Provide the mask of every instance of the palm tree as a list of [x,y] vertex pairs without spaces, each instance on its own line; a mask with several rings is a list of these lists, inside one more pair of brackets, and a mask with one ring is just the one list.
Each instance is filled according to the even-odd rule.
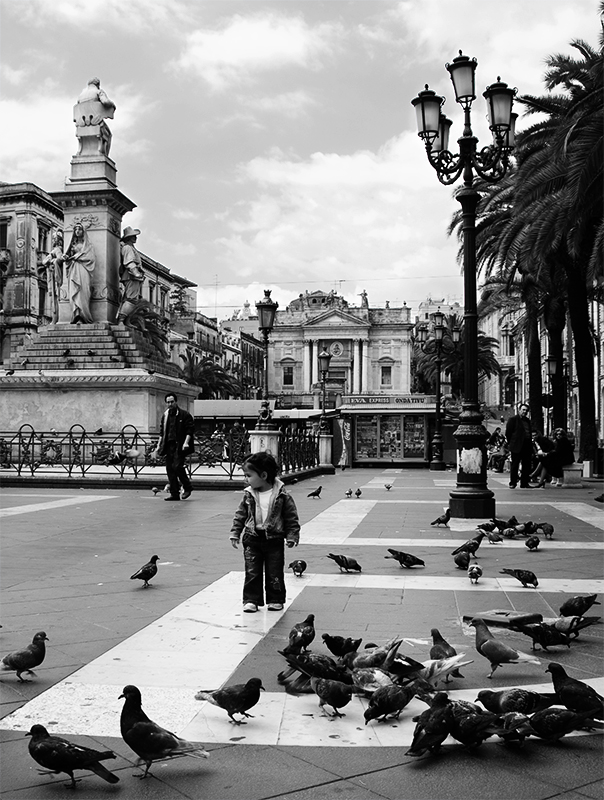
[[184,363],[180,370],[182,377],[187,383],[200,387],[199,399],[208,399],[240,395],[242,391],[240,383],[209,357],[200,358],[188,347],[186,353],[179,355]]
[[[449,347],[442,350],[442,370],[451,382],[451,391],[455,398],[462,397],[464,382],[464,356],[465,336],[463,323],[457,315],[451,314],[446,319],[447,330],[444,335],[444,339],[453,341],[452,332],[455,327],[460,328],[460,340],[456,348]],[[489,377],[500,374],[501,368],[493,351],[499,346],[497,340],[486,335],[483,331],[478,331],[478,366],[479,376]],[[423,352],[417,345],[416,357],[416,371],[420,383],[431,388],[435,386],[437,365],[435,354]]]
[[136,301],[134,308],[128,317],[127,322],[128,326],[141,332],[153,347],[158,355],[163,359],[167,359],[168,327],[167,320],[158,313],[153,305],[144,299],[140,299]]

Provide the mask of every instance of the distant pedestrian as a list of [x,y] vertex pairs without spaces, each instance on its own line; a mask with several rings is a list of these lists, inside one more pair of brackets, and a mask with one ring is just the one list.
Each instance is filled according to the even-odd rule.
[[244,489],[243,497],[235,514],[230,534],[231,545],[236,549],[241,539],[244,550],[245,575],[243,591],[243,611],[249,613],[257,612],[259,606],[263,606],[265,595],[269,611],[282,611],[286,598],[284,572],[285,565],[284,544],[289,548],[299,545],[300,525],[295,501],[286,490],[282,481],[277,478],[278,464],[269,452],[258,452],[249,456],[243,464],[243,472],[249,485]]
[[548,477],[553,477],[557,478],[556,486],[563,486],[563,467],[574,463],[574,452],[572,444],[568,438],[566,433],[563,429],[559,428],[554,431],[555,445],[553,450],[542,455],[540,471],[538,476],[539,482],[539,488],[543,487]]
[[191,495],[192,485],[185,467],[185,458],[193,451],[194,433],[194,421],[192,415],[178,406],[177,397],[174,393],[165,394],[166,410],[162,416],[160,427],[160,438],[155,452],[156,456],[164,456],[166,460],[166,469],[170,490],[170,496],[164,499],[168,501],[177,501],[181,499],[180,490],[182,485],[182,499],[186,499]]
[[520,488],[530,488],[529,480],[532,467],[532,454],[533,450],[532,439],[532,425],[528,416],[529,408],[526,403],[520,403],[518,413],[510,418],[507,423],[505,433],[511,455],[510,478],[509,484],[510,488],[516,488],[519,478],[519,466],[520,468]]

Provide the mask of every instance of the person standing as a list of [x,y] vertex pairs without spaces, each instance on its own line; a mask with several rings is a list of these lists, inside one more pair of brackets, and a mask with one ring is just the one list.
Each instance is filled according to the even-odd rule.
[[237,548],[241,539],[244,551],[245,575],[243,591],[243,611],[247,613],[257,612],[259,606],[263,606],[265,594],[269,612],[283,610],[286,597],[284,574],[285,544],[290,548],[299,545],[300,525],[295,501],[286,490],[284,484],[277,478],[278,464],[269,452],[258,452],[248,456],[243,465],[243,471],[248,484],[243,493],[243,497],[235,514],[230,534],[231,547]]
[[510,488],[516,488],[519,478],[519,466],[520,468],[520,488],[531,488],[529,482],[532,465],[532,453],[533,449],[532,436],[532,425],[528,416],[529,408],[526,403],[521,403],[517,414],[511,417],[507,422],[505,434],[511,455],[510,478],[509,484]]
[[185,458],[193,451],[194,429],[194,421],[192,415],[178,406],[176,393],[169,393],[165,395],[166,409],[160,423],[160,438],[155,452],[155,456],[164,456],[166,461],[166,469],[170,490],[170,496],[164,499],[168,501],[177,501],[181,499],[180,489],[182,485],[182,499],[186,499],[191,495],[192,489],[191,481],[185,467]]

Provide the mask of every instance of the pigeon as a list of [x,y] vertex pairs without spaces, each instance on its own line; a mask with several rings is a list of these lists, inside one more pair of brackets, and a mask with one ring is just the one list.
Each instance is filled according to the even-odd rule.
[[161,489],[158,487],[153,487],[152,490],[153,494],[156,495],[161,492]]
[[521,688],[511,688],[498,691],[484,690],[479,691],[476,701],[481,703],[488,711],[498,714],[510,712],[517,712],[529,715],[559,703],[556,693],[540,693]]
[[386,559],[390,558],[398,561],[399,565],[403,568],[409,569],[416,566],[425,566],[425,562],[421,559],[409,553],[388,548],[388,551],[391,555],[383,557]]
[[142,588],[146,588],[150,586],[149,581],[157,574],[158,568],[156,563],[159,559],[159,555],[154,555],[150,558],[149,562],[144,565],[130,577],[131,580],[138,579],[144,581],[144,584]]
[[495,528],[495,523],[491,521],[487,522],[481,523],[476,526],[478,530],[484,531],[486,534],[494,532]]
[[[430,659],[434,660],[438,660],[452,657],[457,655],[456,649],[446,641],[437,628],[432,628],[431,632],[433,644],[430,650]],[[457,668],[456,670],[450,673],[450,677],[460,678],[464,677]],[[449,675],[445,676],[445,682],[448,682]]]
[[549,646],[564,645],[570,648],[570,639],[567,634],[551,625],[542,622],[524,625],[512,625],[512,629],[524,634],[532,639],[532,650],[536,650],[536,645],[539,644],[543,650],[547,651]]
[[361,572],[363,567],[353,558],[340,554],[335,554],[329,553],[328,557],[335,561],[338,565],[341,572],[344,571],[348,572],[353,571]]
[[392,639],[384,645],[379,647],[367,648],[361,652],[352,651],[344,655],[342,659],[346,666],[351,670],[365,668],[379,667],[388,672],[402,642],[402,639]]
[[66,348],[62,353],[62,357],[66,358],[67,357],[69,356],[71,352],[70,348]]
[[466,552],[475,558],[475,554],[479,547],[485,535],[486,535],[484,531],[480,531],[476,536],[469,540],[465,542],[454,550],[451,554],[454,555],[458,554],[461,552]]
[[352,670],[352,681],[358,693],[370,696],[380,687],[394,685],[395,681],[387,672],[378,667],[369,667],[367,668],[360,668]]
[[146,369],[147,374],[152,375],[154,375],[156,370]]
[[525,544],[529,551],[536,551],[538,548],[541,540],[537,535],[533,534],[526,539]]
[[94,435],[102,435],[103,433],[104,432],[102,427],[99,427],[94,433]]
[[121,735],[125,742],[139,757],[146,766],[145,772],[137,777],[146,778],[153,761],[182,756],[190,756],[198,758],[208,758],[209,754],[201,744],[190,742],[161,727],[150,719],[142,709],[142,703],[141,692],[135,685],[126,685],[120,697],[125,700],[121,713],[120,723]]
[[518,524],[518,520],[515,515],[512,515],[507,521],[507,526],[514,526]]
[[312,676],[310,679],[310,683],[313,690],[319,698],[319,706],[326,714],[325,705],[331,706],[334,711],[333,715],[327,716],[343,717],[344,715],[337,710],[349,704],[352,697],[353,687],[340,681]]
[[[336,663],[331,657],[318,653],[289,653],[285,650],[277,652],[284,656],[289,666],[288,670],[281,671],[277,677],[279,683],[286,686],[286,691],[291,694],[313,691],[309,681],[311,677],[327,678],[351,684],[352,679],[344,665]],[[297,672],[301,673],[291,682],[290,678]]]
[[75,361],[73,358],[70,358],[66,359],[66,366],[69,368],[73,368],[75,365]]
[[456,677],[463,677],[459,672],[459,668],[474,662],[470,660],[463,661],[465,654],[464,653],[441,659],[430,659],[423,662],[423,666],[417,673],[417,677],[435,687],[439,680],[444,678],[444,682],[448,684],[447,676],[457,673]]
[[107,782],[115,784],[119,782],[119,777],[104,767],[100,762],[109,759],[115,759],[116,755],[111,750],[99,751],[82,746],[56,736],[51,736],[43,725],[35,724],[26,735],[31,737],[28,745],[29,753],[36,762],[54,774],[65,773],[70,777],[71,783],[65,785],[72,789],[76,789],[76,781],[74,777],[74,770],[90,770]]
[[451,703],[453,715],[453,723],[450,729],[450,735],[466,747],[471,748],[479,747],[484,741],[501,729],[501,724],[498,715],[488,712],[472,703],[462,700],[458,700]]
[[234,724],[246,724],[243,719],[238,720],[233,717],[236,712],[246,718],[254,718],[246,712],[258,703],[260,698],[260,691],[264,689],[260,678],[249,678],[246,683],[233,685],[214,691],[201,690],[194,695],[196,700],[205,701],[224,709]]
[[10,376],[14,374],[15,370],[13,369],[8,369],[5,371],[5,375],[8,376]]
[[351,498],[353,493],[353,490],[350,488],[348,488],[345,493],[345,495],[347,498]]
[[575,596],[565,601],[560,607],[559,612],[561,616],[584,616],[587,611],[595,604],[601,604],[596,600],[597,594],[585,596]]
[[296,559],[289,564],[288,569],[292,569],[293,573],[297,578],[301,577],[307,568],[307,562],[301,559]]
[[322,636],[323,641],[330,652],[338,658],[342,657],[348,653],[357,651],[362,641],[361,638],[355,639],[324,633]]
[[415,689],[411,686],[404,687],[393,684],[378,688],[370,697],[368,707],[364,712],[365,726],[372,720],[385,721],[388,717],[398,719],[402,711],[408,704],[415,695]]
[[96,351],[92,349],[88,349],[87,351],[87,355],[93,357],[97,355],[97,353]]
[[2,660],[0,669],[7,671],[15,671],[20,682],[27,682],[22,676],[23,671],[34,676],[33,668],[39,666],[44,660],[46,654],[45,641],[49,641],[44,631],[40,631],[35,634],[33,638],[32,643],[23,649],[7,654]]
[[354,493],[356,498],[359,499],[362,494],[362,490],[359,488],[357,488]]
[[289,633],[289,643],[288,652],[295,653],[299,653],[303,650],[307,650],[310,643],[314,640],[316,633],[314,625],[315,615],[310,613],[303,621],[294,625]]
[[498,544],[503,541],[503,537],[499,533],[492,531],[494,532],[487,532],[487,537],[489,544]]
[[420,757],[428,750],[435,753],[448,736],[453,725],[453,713],[450,700],[445,692],[439,692],[434,697],[431,706],[419,716],[415,729],[411,746],[404,755]]
[[470,553],[463,551],[456,554],[453,559],[458,569],[465,570],[469,568],[471,557]]
[[502,530],[501,534],[503,538],[506,538],[513,539],[516,537],[517,533],[516,529],[513,527],[507,527]]
[[584,617],[577,616],[565,617],[560,616],[553,618],[544,618],[542,622],[556,628],[556,629],[565,633],[574,639],[578,637],[580,631],[599,622],[601,618],[596,616]]
[[318,486],[315,490],[311,491],[307,496],[307,497],[316,498],[320,498],[321,490],[322,490],[322,486]]
[[478,653],[489,660],[491,667],[491,671],[487,678],[491,678],[496,669],[504,664],[516,664],[520,662],[527,663],[531,663],[539,665],[541,662],[532,656],[516,650],[493,636],[483,619],[476,617],[471,620],[470,625],[476,629],[476,641],[475,645]]
[[536,522],[535,527],[536,531],[541,531],[546,539],[552,539],[554,531],[554,526],[549,523],[545,522]]
[[440,526],[441,524],[448,527],[448,523],[451,517],[451,512],[449,508],[447,508],[444,513],[438,517],[430,523],[433,526]]
[[490,520],[500,533],[506,528],[511,527],[517,523],[517,521],[513,523],[509,521],[505,521],[497,518],[493,518]]
[[535,574],[529,570],[519,569],[511,569],[507,568],[500,571],[500,574],[508,574],[520,581],[525,589],[528,585],[532,585],[533,588],[537,588],[538,584],[538,580]]
[[547,741],[557,741],[568,733],[586,728],[602,727],[602,723],[596,725],[589,711],[576,713],[566,709],[556,708],[549,708],[535,713],[520,729],[524,733],[536,736]]
[[389,492],[393,485],[388,483],[384,485],[386,490]]
[[109,361],[114,362],[119,362],[120,360],[120,359],[112,355],[109,356]]
[[548,664],[546,671],[552,675],[553,687],[562,704],[569,710],[579,713],[588,711],[593,714],[596,719],[604,720],[604,698],[597,693],[592,687],[581,681],[568,676],[564,668],[559,664],[553,662]]
[[482,576],[483,572],[482,568],[478,564],[474,564],[469,566],[467,570],[469,579],[472,584],[477,584],[480,577]]

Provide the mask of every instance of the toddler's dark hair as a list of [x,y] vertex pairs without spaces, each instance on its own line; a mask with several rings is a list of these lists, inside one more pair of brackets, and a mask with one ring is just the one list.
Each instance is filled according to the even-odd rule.
[[265,451],[252,454],[248,456],[243,465],[247,465],[259,474],[266,471],[268,483],[273,484],[279,471],[279,466],[272,454],[268,452]]

